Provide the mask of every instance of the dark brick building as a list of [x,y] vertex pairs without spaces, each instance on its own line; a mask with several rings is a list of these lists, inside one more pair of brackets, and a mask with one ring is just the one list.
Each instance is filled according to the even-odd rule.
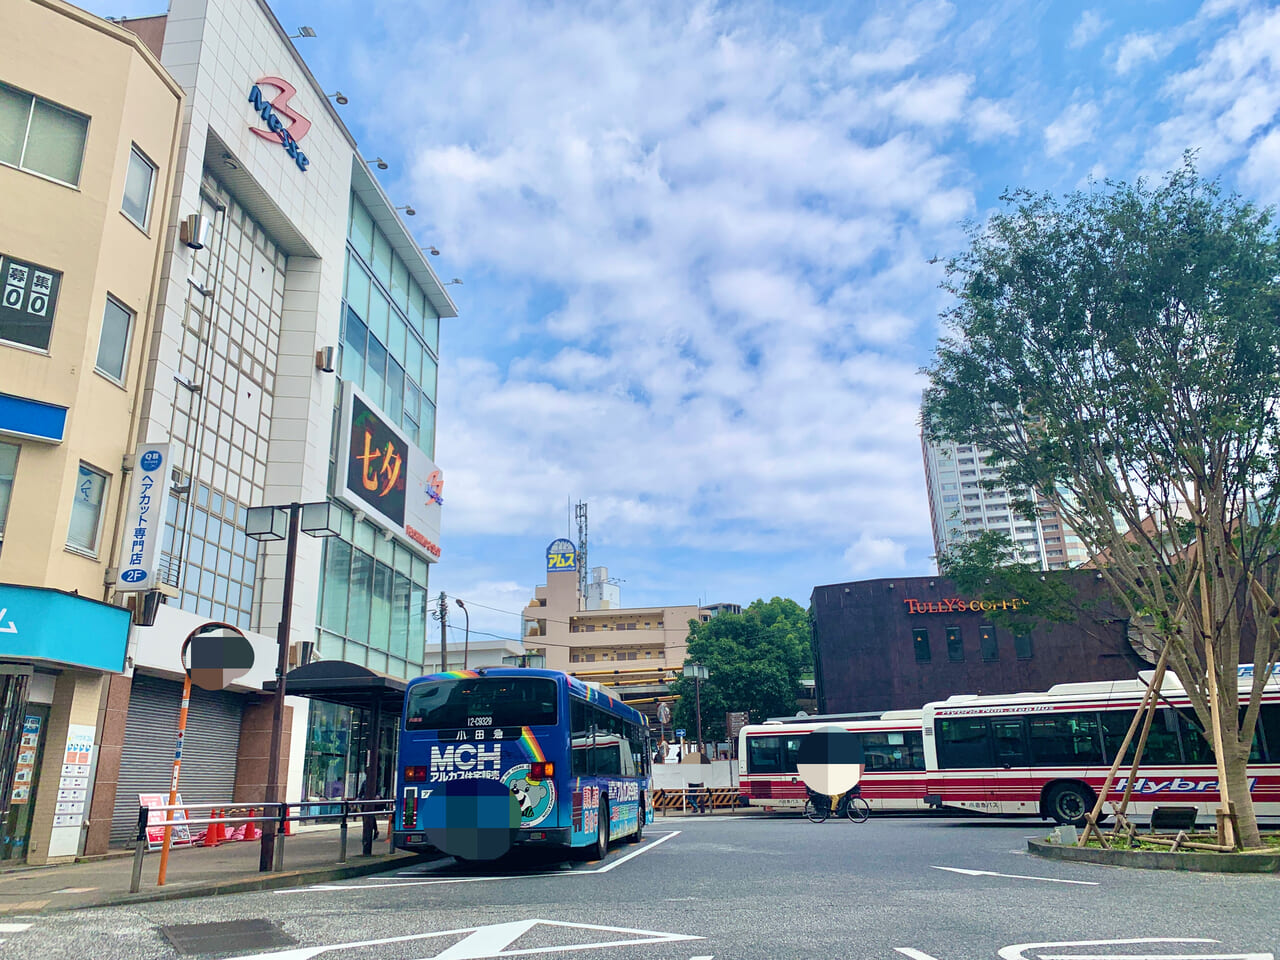
[[[1107,587],[1090,571],[1065,571],[1046,575],[1071,579],[1085,610],[1075,623],[1042,623],[1018,634],[997,623],[981,601],[962,595],[951,581],[941,577],[890,578],[817,586],[811,596],[816,683],[820,712],[833,713],[909,709],[959,693],[992,694],[1045,690],[1057,682],[1130,679],[1151,666],[1129,642],[1127,612],[1107,596]],[[1022,603],[1012,596],[1001,602]]]

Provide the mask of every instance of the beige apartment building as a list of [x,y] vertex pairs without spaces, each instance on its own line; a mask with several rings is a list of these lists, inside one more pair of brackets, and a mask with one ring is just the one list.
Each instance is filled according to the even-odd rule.
[[0,708],[0,727],[21,740],[0,765],[0,856],[40,863],[81,853],[94,772],[100,760],[93,734],[107,710],[108,679],[126,670],[129,612],[108,604],[108,572],[116,563],[137,422],[139,389],[145,378],[183,105],[183,92],[137,36],[57,0],[18,0],[7,5],[0,45]]
[[574,544],[567,540],[556,540],[547,549],[546,584],[536,587],[534,598],[523,612],[526,650],[532,653],[545,653],[547,668],[587,674],[602,671],[652,669],[656,674],[679,670],[685,660],[690,621],[703,619],[698,605],[679,605],[658,607],[586,609],[586,600],[581,594]]

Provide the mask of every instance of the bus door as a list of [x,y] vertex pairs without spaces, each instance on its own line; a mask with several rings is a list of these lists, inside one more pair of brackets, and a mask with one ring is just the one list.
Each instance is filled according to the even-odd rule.
[[1022,716],[997,716],[989,719],[995,772],[995,777],[990,781],[992,788],[991,799],[999,803],[999,811],[1003,813],[1033,813],[1038,810],[1039,788],[1032,782],[1026,726]]

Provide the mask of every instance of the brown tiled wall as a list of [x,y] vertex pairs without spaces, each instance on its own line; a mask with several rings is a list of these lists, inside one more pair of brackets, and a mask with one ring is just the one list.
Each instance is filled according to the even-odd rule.
[[109,679],[105,708],[99,729],[98,757],[85,850],[86,857],[107,853],[113,811],[117,790],[132,682],[131,678],[113,674]]
[[[247,703],[243,711],[233,799],[237,802],[265,801],[273,708],[272,700],[264,698],[255,702]],[[286,783],[291,740],[292,707],[286,706],[284,712],[284,725],[279,773],[279,783]]]

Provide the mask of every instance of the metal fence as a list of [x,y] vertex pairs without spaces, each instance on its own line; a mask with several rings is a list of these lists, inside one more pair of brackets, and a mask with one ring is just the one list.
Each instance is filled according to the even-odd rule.
[[[272,835],[274,844],[272,870],[278,872],[284,870],[284,850],[287,837],[286,824],[302,822],[339,822],[339,847],[336,863],[346,863],[349,825],[351,819],[365,820],[393,814],[395,805],[394,798],[354,799],[328,799],[322,802],[242,803],[218,802],[139,807],[138,822],[130,887],[130,893],[139,892],[144,859],[150,847],[148,831],[166,828],[221,825],[262,824],[264,835]],[[186,818],[189,811],[206,812],[204,817]],[[317,809],[326,808],[341,807],[338,812],[318,813]],[[246,814],[216,815],[226,811],[250,811]],[[172,814],[182,811],[183,819],[173,819]],[[165,814],[165,820],[152,819],[158,813]],[[392,844],[392,832],[388,830],[388,844]]]

